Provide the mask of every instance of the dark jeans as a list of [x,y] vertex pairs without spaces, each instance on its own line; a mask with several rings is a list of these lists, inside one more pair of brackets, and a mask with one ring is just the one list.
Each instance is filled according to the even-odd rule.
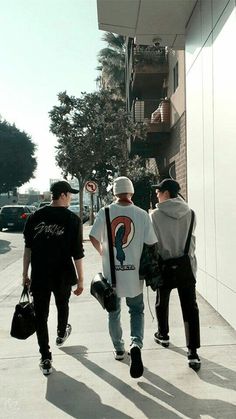
[[32,291],[35,311],[36,321],[36,331],[39,347],[39,352],[41,353],[42,359],[51,359],[51,355],[49,343],[48,326],[47,324],[48,320],[50,301],[52,291],[53,292],[57,309],[58,316],[57,317],[57,332],[60,337],[63,337],[65,333],[68,320],[69,312],[69,300],[71,293],[71,285],[65,284],[59,286],[57,284],[49,288],[44,287],[42,288],[34,288]]
[[[197,306],[195,285],[194,283],[185,287],[181,287],[177,288],[178,293],[181,305],[182,313],[184,322],[186,341],[186,346],[190,349],[195,349],[200,347],[200,334],[199,315],[198,304]],[[155,307],[157,320],[158,324],[158,332],[163,336],[167,336],[169,332],[169,324],[168,320],[169,314],[169,301],[171,289],[164,288],[160,288],[157,292],[156,297],[156,303]]]

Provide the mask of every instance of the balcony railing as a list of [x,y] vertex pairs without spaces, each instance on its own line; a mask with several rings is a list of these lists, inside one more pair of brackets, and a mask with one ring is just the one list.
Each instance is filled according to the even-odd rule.
[[148,132],[159,132],[169,130],[170,124],[170,103],[168,99],[164,99],[142,100],[134,100],[131,111],[134,123],[146,123],[148,126]]
[[167,52],[165,47],[160,47],[141,45],[134,45],[133,56],[134,61],[134,65],[143,65],[158,64],[162,64],[167,63]]
[[165,146],[170,137],[170,104],[168,99],[158,99],[148,100],[136,100],[134,101],[131,109],[134,122],[141,124],[145,124],[147,128],[145,128],[146,132],[145,138],[142,139],[137,136],[130,138],[129,147],[128,147],[130,156],[135,155],[139,155],[146,158],[157,157],[161,147]]

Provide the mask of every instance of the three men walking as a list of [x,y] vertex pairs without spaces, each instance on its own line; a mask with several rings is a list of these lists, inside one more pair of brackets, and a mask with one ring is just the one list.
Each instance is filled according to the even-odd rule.
[[[134,378],[140,377],[143,373],[141,350],[143,346],[144,324],[143,282],[139,277],[139,265],[144,244],[151,246],[157,242],[158,254],[163,262],[183,255],[191,218],[191,210],[182,198],[178,195],[180,188],[179,183],[172,179],[165,179],[156,186],[158,201],[157,208],[149,215],[143,210],[133,204],[132,199],[134,188],[130,179],[123,176],[115,179],[113,185],[115,200],[109,207],[115,265],[117,310],[108,314],[109,332],[114,349],[114,356],[117,361],[125,358],[125,349],[121,321],[121,301],[124,297],[130,313],[130,375]],[[51,293],[54,294],[58,313],[56,346],[61,346],[71,333],[71,327],[68,323],[70,294],[72,285],[77,285],[74,294],[79,296],[83,291],[83,274],[82,259],[84,255],[82,240],[81,220],[67,208],[71,200],[71,194],[78,193],[67,181],[58,181],[51,186],[52,203],[40,209],[29,217],[24,230],[25,246],[23,262],[23,285],[29,285],[33,295],[36,319],[36,332],[41,356],[40,367],[45,375],[50,374],[52,370],[52,354],[50,349],[47,323]],[[199,317],[195,286],[196,266],[194,230],[196,221],[192,233],[189,252],[192,274],[187,283],[177,287],[183,315],[189,366],[195,370],[199,369],[201,364],[197,351],[200,346],[200,336]],[[109,281],[111,278],[108,239],[106,225],[105,210],[103,207],[99,212],[90,233],[91,242],[102,258],[103,274]],[[155,310],[157,319],[158,329],[154,336],[155,341],[165,347],[169,347],[169,328],[168,317],[171,288],[164,286],[157,290]],[[28,269],[31,263],[31,279],[29,279]]]

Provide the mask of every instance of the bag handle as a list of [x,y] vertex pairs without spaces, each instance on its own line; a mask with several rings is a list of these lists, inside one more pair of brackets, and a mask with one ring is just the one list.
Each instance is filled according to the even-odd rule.
[[185,255],[189,253],[190,243],[192,234],[193,226],[195,215],[193,210],[191,210],[191,220],[189,229],[187,238],[184,250],[184,253]]
[[116,288],[116,284],[115,265],[114,260],[113,245],[111,227],[109,209],[109,207],[106,207],[105,210],[106,221],[107,229],[108,241],[109,251],[110,265],[111,273],[112,287]]
[[24,297],[26,297],[28,301],[29,302],[30,302],[29,291],[28,292],[28,287],[25,285],[23,288],[19,302],[22,300],[24,300]]

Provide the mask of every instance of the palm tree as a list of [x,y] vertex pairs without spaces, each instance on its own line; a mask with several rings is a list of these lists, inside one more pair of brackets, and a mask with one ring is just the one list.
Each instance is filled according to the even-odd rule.
[[121,98],[125,98],[125,37],[121,35],[117,35],[109,32],[106,32],[103,37],[103,41],[107,42],[108,47],[102,49],[98,54],[98,59],[99,65],[96,69],[100,71],[100,74],[97,80],[102,88],[112,91],[117,97]]

